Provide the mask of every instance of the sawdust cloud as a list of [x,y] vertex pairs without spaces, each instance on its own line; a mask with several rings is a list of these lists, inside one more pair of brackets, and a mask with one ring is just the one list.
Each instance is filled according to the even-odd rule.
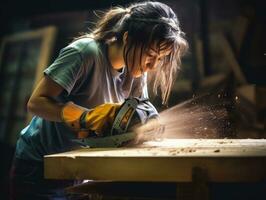
[[[220,103],[209,105],[204,104],[197,101],[199,99],[192,99],[184,102],[161,112],[160,115],[159,123],[163,125],[164,129],[163,134],[158,133],[157,137],[162,139],[165,138],[224,138],[229,129],[231,125],[228,119],[228,113],[225,107],[225,103],[221,104]],[[157,122],[151,121],[135,130],[141,137],[149,134],[152,130],[156,133],[160,127]]]

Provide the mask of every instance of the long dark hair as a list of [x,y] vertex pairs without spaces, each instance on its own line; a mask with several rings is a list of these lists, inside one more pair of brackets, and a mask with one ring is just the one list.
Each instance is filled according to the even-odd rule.
[[[180,69],[181,62],[181,58],[187,50],[188,46],[187,42],[184,38],[184,33],[180,30],[179,22],[176,15],[170,7],[165,4],[158,2],[148,2],[135,3],[126,8],[120,7],[114,7],[107,11],[97,23],[92,32],[83,36],[84,37],[90,37],[98,41],[109,42],[115,41],[123,43],[123,36],[125,32],[128,32],[128,42],[124,49],[124,58],[126,66],[131,65],[131,70],[135,67],[142,67],[139,65],[142,58],[142,53],[148,50],[155,42],[160,50],[165,49],[172,48],[171,53],[162,60],[157,67],[156,71],[153,75],[153,90],[156,95],[159,87],[160,88],[164,105],[169,97],[171,89],[176,77],[177,73]],[[133,63],[129,63],[129,57],[133,55]],[[140,54],[136,55],[136,49],[140,47]]]

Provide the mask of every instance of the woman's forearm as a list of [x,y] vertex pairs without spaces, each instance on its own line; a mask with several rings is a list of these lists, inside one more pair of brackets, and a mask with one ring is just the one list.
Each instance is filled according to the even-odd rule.
[[64,104],[56,102],[56,101],[48,97],[36,97],[38,98],[34,98],[34,100],[29,100],[28,105],[27,103],[28,112],[43,118],[50,121],[60,122],[62,121],[61,114],[62,109],[64,105]]

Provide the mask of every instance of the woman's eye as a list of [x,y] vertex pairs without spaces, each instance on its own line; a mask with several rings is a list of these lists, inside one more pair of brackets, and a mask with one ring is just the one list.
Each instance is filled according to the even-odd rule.
[[148,53],[147,56],[150,57],[154,57],[154,55]]

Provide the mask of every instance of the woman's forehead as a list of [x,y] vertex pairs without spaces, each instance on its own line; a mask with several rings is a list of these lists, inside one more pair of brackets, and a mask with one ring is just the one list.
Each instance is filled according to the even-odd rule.
[[162,54],[166,55],[170,54],[173,50],[173,46],[175,46],[171,43],[163,42],[157,43],[159,42],[155,42],[151,43],[148,49],[148,50],[152,52],[160,55]]

